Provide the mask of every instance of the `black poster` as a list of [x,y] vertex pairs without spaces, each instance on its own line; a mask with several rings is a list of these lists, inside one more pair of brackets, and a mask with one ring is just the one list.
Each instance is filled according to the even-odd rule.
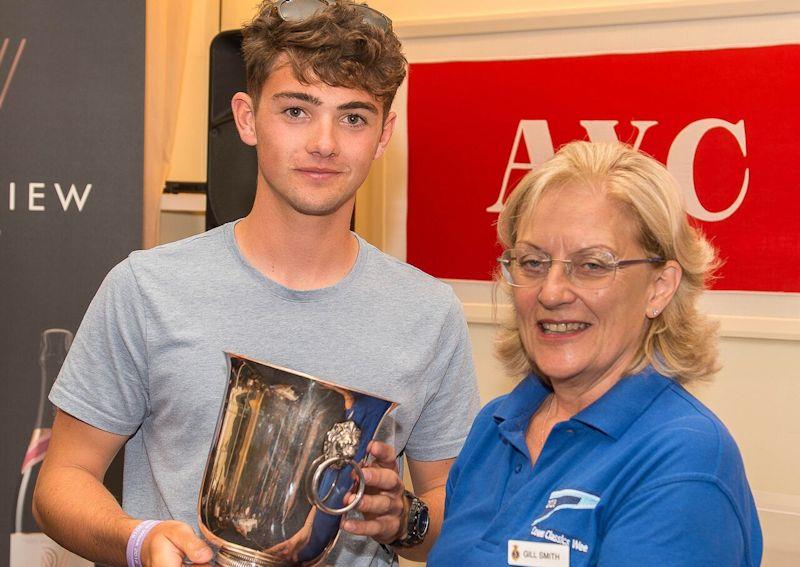
[[[47,399],[42,400],[89,303],[107,271],[141,244],[143,161],[145,34],[145,2],[141,0],[73,0],[65,3],[40,0],[0,1],[0,412],[3,418],[0,470],[0,565],[78,565],[71,558],[54,561],[57,550],[40,549],[41,559],[10,558],[12,534],[39,531],[30,519],[29,502],[40,460],[46,450],[53,410]],[[14,539],[28,546],[34,540]]]

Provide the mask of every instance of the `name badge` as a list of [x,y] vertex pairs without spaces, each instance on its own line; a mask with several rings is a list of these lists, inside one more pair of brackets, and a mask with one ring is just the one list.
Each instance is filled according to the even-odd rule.
[[517,540],[509,540],[508,545],[508,564],[512,566],[535,567],[569,567],[569,556],[570,550],[569,546],[552,543],[536,542]]

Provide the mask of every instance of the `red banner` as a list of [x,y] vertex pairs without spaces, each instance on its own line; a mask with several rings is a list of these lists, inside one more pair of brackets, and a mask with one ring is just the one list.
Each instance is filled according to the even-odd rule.
[[441,278],[489,280],[498,252],[494,223],[503,203],[521,177],[571,139],[625,140],[660,160],[679,179],[692,220],[711,238],[725,262],[714,288],[729,290],[800,292],[800,111],[796,108],[800,86],[800,45],[622,55],[607,55],[512,61],[411,64],[408,109],[409,159],[407,261]]

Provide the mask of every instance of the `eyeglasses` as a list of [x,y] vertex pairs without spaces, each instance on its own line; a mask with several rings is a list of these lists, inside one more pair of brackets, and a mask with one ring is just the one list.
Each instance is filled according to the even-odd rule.
[[563,264],[565,274],[574,285],[586,289],[602,289],[611,285],[619,268],[642,263],[663,263],[665,258],[653,257],[640,259],[618,260],[611,252],[602,250],[575,254],[568,259],[551,258],[542,252],[534,249],[522,248],[506,249],[498,260],[503,279],[510,285],[516,287],[529,287],[539,285],[547,276],[553,263],[558,262]]
[[[332,0],[281,0],[277,6],[277,11],[279,15],[284,21],[295,22],[301,21],[313,16],[317,13],[330,7],[336,3]],[[375,26],[384,31],[391,31],[391,20],[384,14],[362,3],[363,4],[351,4],[362,16],[365,22]]]

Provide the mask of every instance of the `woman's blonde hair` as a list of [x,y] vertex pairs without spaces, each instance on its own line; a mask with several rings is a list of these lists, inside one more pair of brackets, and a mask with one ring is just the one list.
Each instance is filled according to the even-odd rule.
[[[580,141],[566,144],[550,159],[530,173],[521,181],[508,200],[498,220],[498,239],[505,249],[515,246],[520,226],[532,218],[534,210],[545,191],[557,191],[565,186],[579,184],[601,191],[627,209],[636,225],[640,243],[647,256],[657,256],[678,262],[684,271],[678,288],[671,301],[658,316],[650,321],[644,340],[626,374],[636,373],[651,364],[661,373],[683,383],[708,378],[719,369],[717,354],[716,324],[698,311],[696,303],[719,264],[715,251],[699,230],[689,224],[678,184],[666,168],[654,159],[621,143],[595,143]],[[497,338],[496,353],[511,375],[520,376],[537,371],[535,364],[527,354],[522,343],[516,313],[508,321],[504,321]]]

